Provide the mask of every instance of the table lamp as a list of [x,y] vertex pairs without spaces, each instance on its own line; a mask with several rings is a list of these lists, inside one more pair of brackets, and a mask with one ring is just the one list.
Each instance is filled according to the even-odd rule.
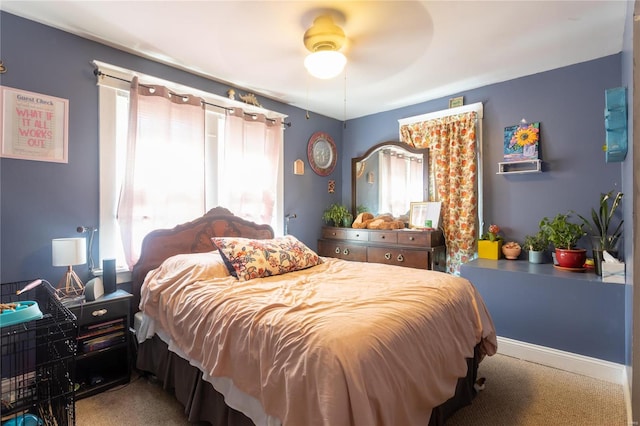
[[83,295],[84,287],[82,282],[72,268],[73,265],[80,265],[86,263],[86,238],[59,238],[52,240],[52,260],[53,266],[65,266],[68,268],[65,274],[58,283],[57,290],[67,295]]

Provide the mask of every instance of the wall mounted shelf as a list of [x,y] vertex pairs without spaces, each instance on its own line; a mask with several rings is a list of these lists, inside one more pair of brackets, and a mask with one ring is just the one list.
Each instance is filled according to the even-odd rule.
[[538,159],[533,160],[523,160],[504,162],[498,162],[498,172],[495,174],[515,174],[534,173],[538,173],[542,172],[542,161]]

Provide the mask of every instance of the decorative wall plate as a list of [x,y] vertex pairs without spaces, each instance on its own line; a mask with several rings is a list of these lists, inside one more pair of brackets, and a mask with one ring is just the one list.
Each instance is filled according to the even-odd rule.
[[311,167],[315,173],[321,176],[328,176],[334,169],[337,162],[337,151],[336,146],[332,138],[327,134],[323,132],[316,132],[310,137],[308,144],[308,159]]

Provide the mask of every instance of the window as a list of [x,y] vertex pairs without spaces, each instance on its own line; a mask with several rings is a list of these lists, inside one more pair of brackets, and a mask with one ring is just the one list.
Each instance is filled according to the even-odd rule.
[[[283,156],[282,137],[278,138],[279,143],[276,154],[279,159],[266,170],[263,156],[253,155],[251,149],[243,153],[231,148],[243,143],[236,140],[227,140],[228,109],[242,107],[240,114],[261,114],[270,119],[284,118],[284,115],[275,113],[189,88],[101,63],[95,61],[95,65],[103,73],[117,78],[99,76],[100,157],[100,180],[99,267],[105,258],[116,258],[119,269],[127,268],[117,218],[118,202],[125,171],[129,110],[129,80],[136,74],[142,83],[161,84],[178,93],[193,93],[206,101],[204,152],[181,152],[182,162],[187,166],[193,161],[201,162],[204,168],[204,189],[205,207],[201,214],[218,205],[226,207],[239,216],[258,222],[265,216],[250,216],[251,211],[261,212],[260,202],[267,192],[275,207],[270,224],[277,235],[282,235],[283,213],[283,173],[281,165]],[[251,167],[251,161],[257,160],[252,170],[260,170],[264,173],[270,173],[272,185],[268,191],[251,183],[256,180],[255,172],[250,176],[232,176],[241,183],[246,195],[242,198],[255,200],[253,206],[245,207],[245,212],[234,210],[231,193],[238,193],[238,188],[229,185],[230,178],[224,179],[225,164],[228,160],[230,151],[234,152],[234,157]],[[190,188],[187,180],[179,183],[185,188]],[[185,221],[176,219],[170,227]],[[137,237],[140,244],[143,235]],[[277,129],[282,133],[282,126]],[[228,175],[233,171],[226,170]],[[154,164],[151,158],[149,164]]]
[[458,275],[460,265],[475,256],[475,244],[482,221],[482,110],[482,103],[477,103],[447,110],[399,120],[401,140],[413,146],[429,149],[429,189],[430,201],[441,201],[442,225],[447,247],[447,271]]

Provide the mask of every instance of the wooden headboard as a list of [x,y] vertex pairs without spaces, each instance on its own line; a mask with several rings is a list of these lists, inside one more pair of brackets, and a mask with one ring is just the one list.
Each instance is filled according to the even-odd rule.
[[215,249],[210,237],[240,237],[258,239],[270,239],[274,237],[273,229],[268,225],[254,223],[236,216],[224,207],[217,207],[212,209],[203,216],[170,229],[161,229],[153,231],[146,235],[142,242],[140,258],[132,269],[132,286],[133,298],[131,307],[134,313],[138,310],[141,286],[148,272],[158,267],[167,258],[179,254],[208,252]]

